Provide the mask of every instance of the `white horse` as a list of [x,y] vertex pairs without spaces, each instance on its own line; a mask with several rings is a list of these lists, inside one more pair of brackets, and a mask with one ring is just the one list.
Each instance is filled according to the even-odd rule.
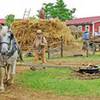
[[17,45],[15,41],[15,39],[13,35],[9,30],[7,26],[2,26],[2,27],[0,31],[0,77],[1,75],[0,82],[0,91],[4,91],[5,90],[4,81],[5,79],[7,83],[8,82],[13,83],[14,81],[14,76],[16,72],[16,63],[18,56],[18,50]]

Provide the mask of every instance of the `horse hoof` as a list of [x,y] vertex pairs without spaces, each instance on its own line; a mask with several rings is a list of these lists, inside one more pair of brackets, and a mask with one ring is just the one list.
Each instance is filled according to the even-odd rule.
[[14,84],[14,81],[9,82],[12,84]]
[[10,80],[8,81],[9,85],[15,84],[14,83],[14,81],[12,80]]
[[6,92],[5,91],[4,87],[0,87],[0,93]]
[[14,82],[10,80],[9,79],[6,83],[7,86],[9,86],[13,84]]
[[0,90],[0,93],[4,93],[6,91],[4,90]]

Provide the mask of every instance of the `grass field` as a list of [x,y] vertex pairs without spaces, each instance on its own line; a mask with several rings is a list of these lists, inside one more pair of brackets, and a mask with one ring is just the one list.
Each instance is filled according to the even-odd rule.
[[[26,87],[36,91],[42,91],[49,92],[60,95],[69,95],[74,96],[72,95],[81,96],[100,96],[100,79],[87,80],[83,80],[79,79],[72,74],[73,73],[71,69],[67,68],[49,68],[44,70],[30,71],[26,71],[17,75],[16,79],[16,83],[24,87]],[[56,63],[60,62],[75,63],[79,63],[83,62],[84,63],[88,62],[89,63],[93,63],[98,62],[99,66],[100,59],[100,55],[98,52],[96,55],[87,57],[84,56],[80,57],[69,57],[57,58],[47,59],[49,63],[50,62],[56,62]],[[35,57],[25,57],[24,60],[26,62],[33,62],[34,58]],[[39,62],[40,64],[40,61]]]
[[36,91],[42,91],[49,92],[60,95],[69,95],[73,96],[74,95],[79,96],[83,95],[81,96],[100,96],[100,79],[88,80],[82,80],[75,78],[77,77],[72,76],[72,70],[71,70],[68,68],[50,68],[45,70],[31,71],[27,71],[23,73],[18,74],[16,78],[16,83],[24,87],[30,88]]
[[[71,57],[65,56],[62,58],[60,57],[56,58],[58,57],[50,59],[47,58],[48,63],[49,61],[58,62],[70,62],[74,63],[75,61],[75,63],[79,62],[77,63],[86,62],[90,63],[95,62],[99,62],[100,60],[100,53],[95,54],[97,55],[90,55],[89,57],[83,56],[77,57],[69,56]],[[24,61],[27,62],[33,62],[34,64],[34,57],[24,57]],[[39,62],[41,62],[40,60]]]

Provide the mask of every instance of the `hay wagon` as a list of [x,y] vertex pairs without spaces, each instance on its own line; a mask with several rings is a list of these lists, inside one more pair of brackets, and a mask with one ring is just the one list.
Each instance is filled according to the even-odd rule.
[[89,45],[93,53],[94,55],[96,51],[100,51],[100,36],[95,36],[89,40]]
[[85,41],[83,45],[84,50],[86,50],[86,56],[90,55],[89,54],[89,52],[91,52],[93,56],[95,53],[95,52],[100,51],[100,36],[95,36],[89,39],[89,46]]

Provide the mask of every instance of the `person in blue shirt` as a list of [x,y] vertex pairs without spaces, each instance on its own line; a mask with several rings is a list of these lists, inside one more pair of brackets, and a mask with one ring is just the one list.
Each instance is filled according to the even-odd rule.
[[85,40],[89,40],[89,36],[90,38],[89,33],[89,31],[88,33],[87,31],[83,33],[82,39]]
[[82,36],[83,44],[83,45],[82,49],[85,50],[89,49],[89,45],[90,33],[87,31],[85,31]]

